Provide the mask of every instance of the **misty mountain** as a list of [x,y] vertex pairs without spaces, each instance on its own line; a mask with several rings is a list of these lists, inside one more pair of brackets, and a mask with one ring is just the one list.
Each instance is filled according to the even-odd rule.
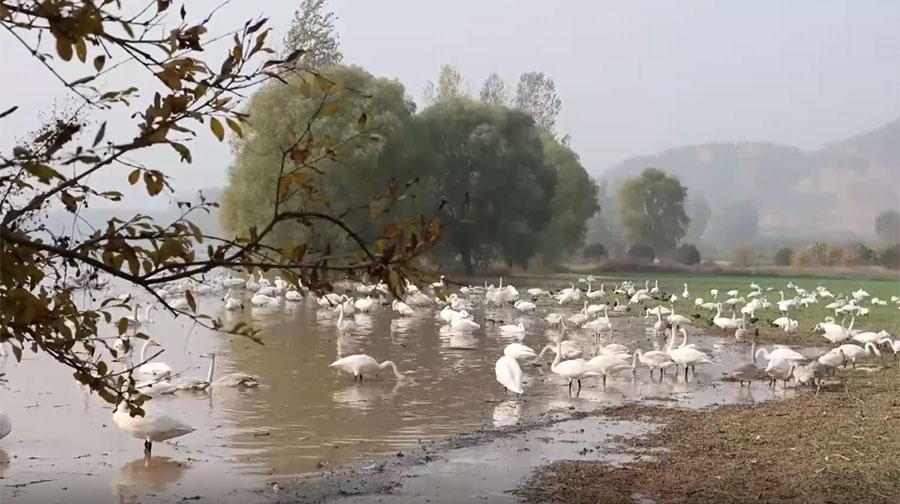
[[630,158],[614,166],[602,175],[616,188],[620,179],[637,175],[647,167],[655,167],[677,176],[687,186],[689,194],[702,194],[715,212],[716,208],[735,201],[745,200],[753,203],[759,211],[761,231],[767,234],[811,236],[815,235],[868,237],[873,235],[874,218],[881,212],[898,206],[900,198],[900,117],[882,127],[858,136],[830,143],[815,151],[804,151],[795,147],[764,142],[714,143],[674,148],[655,155]]

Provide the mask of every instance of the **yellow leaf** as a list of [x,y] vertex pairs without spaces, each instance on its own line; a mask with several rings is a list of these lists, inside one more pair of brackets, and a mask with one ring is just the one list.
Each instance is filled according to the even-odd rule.
[[93,64],[96,71],[99,72],[103,69],[104,65],[105,65],[106,57],[105,55],[100,55],[96,57],[95,57],[93,61]]
[[85,42],[83,37],[80,37],[75,40],[75,50],[79,60],[82,62],[86,61],[87,50]]
[[243,137],[243,133],[241,128],[239,124],[235,121],[229,118],[226,118],[226,123],[228,124],[229,128],[233,130],[239,137]]
[[213,133],[221,142],[224,138],[224,129],[220,121],[213,117],[210,117],[210,127]]
[[335,103],[331,103],[324,107],[322,112],[323,116],[330,116],[335,114],[341,110],[341,106]]
[[192,312],[196,313],[196,302],[190,290],[186,290],[185,293],[185,297]]

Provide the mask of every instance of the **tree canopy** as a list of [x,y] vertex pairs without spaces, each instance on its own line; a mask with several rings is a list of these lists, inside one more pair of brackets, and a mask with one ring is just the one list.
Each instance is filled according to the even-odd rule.
[[424,99],[426,104],[433,104],[439,101],[457,97],[465,96],[467,93],[464,78],[460,71],[455,66],[448,64],[443,64],[439,74],[437,85],[430,81],[427,83],[424,92]]
[[514,103],[515,107],[527,112],[533,117],[536,124],[555,135],[555,123],[562,106],[561,100],[557,95],[554,81],[542,72],[533,71],[522,74],[516,88]]
[[529,115],[520,111],[463,98],[451,98],[436,103],[421,113],[420,123],[427,133],[430,146],[434,153],[431,185],[436,196],[444,201],[441,216],[444,232],[443,247],[459,257],[468,273],[472,273],[475,259],[501,254],[508,262],[525,266],[528,258],[537,250],[540,239],[538,232],[545,229],[553,214],[552,203],[557,178],[553,168],[544,158],[544,148],[538,129]]
[[343,55],[340,49],[339,36],[334,27],[336,17],[332,12],[327,10],[326,0],[303,0],[300,6],[296,11],[291,25],[284,39],[284,54],[287,55],[298,50],[304,51],[302,63],[311,67],[322,67],[339,64],[343,59]]
[[662,254],[673,248],[684,235],[690,222],[684,210],[684,202],[688,191],[678,180],[655,168],[648,168],[638,177],[626,179],[620,188],[619,195],[619,204],[621,220],[631,243],[642,243],[651,246],[656,254]]
[[541,240],[543,244],[542,250],[546,259],[552,262],[561,256],[574,254],[584,243],[588,221],[601,210],[598,201],[598,187],[581,164],[578,156],[572,149],[563,145],[549,134],[545,132],[542,136],[545,160],[556,170],[557,183],[553,203],[553,217],[547,229],[542,233]]
[[505,81],[494,71],[485,80],[480,91],[480,99],[485,102],[498,105],[505,105],[509,103],[511,93]]

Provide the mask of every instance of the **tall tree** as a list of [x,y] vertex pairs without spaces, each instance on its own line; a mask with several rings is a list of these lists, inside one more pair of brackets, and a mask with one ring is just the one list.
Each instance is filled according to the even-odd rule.
[[875,223],[875,231],[877,236],[882,240],[884,244],[889,245],[900,243],[900,213],[894,209],[880,213],[876,218]]
[[547,262],[552,263],[564,255],[573,253],[584,244],[588,221],[601,210],[598,201],[598,187],[581,164],[578,155],[546,132],[542,134],[545,160],[556,170],[557,182],[553,202],[553,217],[546,230],[541,233],[541,249]]
[[550,132],[555,134],[555,122],[562,106],[561,101],[556,92],[554,81],[542,72],[528,72],[521,75],[516,90],[514,101],[515,107],[530,114],[538,125]]
[[500,105],[507,105],[510,100],[510,96],[511,92],[506,83],[496,72],[492,72],[487,78],[483,84],[480,93],[480,97],[483,102]]
[[688,198],[685,204],[687,214],[690,220],[690,224],[684,238],[686,242],[696,244],[707,230],[712,212],[705,198],[701,195],[697,195]]
[[472,272],[478,259],[490,260],[501,255],[509,262],[525,266],[539,245],[540,233],[552,218],[552,204],[556,180],[555,171],[545,160],[539,132],[530,116],[517,110],[478,102],[465,98],[453,98],[437,102],[420,114],[421,126],[427,133],[430,145],[434,150],[431,186],[439,199],[444,201],[441,217],[445,237],[443,246],[448,253],[458,257],[468,273]]
[[684,202],[688,191],[678,180],[655,168],[647,168],[640,176],[625,180],[620,189],[619,200],[621,220],[631,243],[643,243],[651,246],[656,255],[661,255],[674,247],[679,239],[684,236],[690,221],[684,210]]
[[326,0],[302,0],[300,7],[296,10],[294,19],[284,39],[284,54],[287,55],[299,49],[306,51],[299,62],[314,68],[322,67],[341,63],[343,59],[339,43],[339,36],[334,27],[336,17],[333,12],[327,10]]
[[426,104],[433,104],[440,101],[463,96],[467,94],[464,88],[464,79],[461,73],[455,66],[448,64],[444,64],[441,68],[438,80],[437,85],[430,81],[426,85],[424,92],[424,97]]

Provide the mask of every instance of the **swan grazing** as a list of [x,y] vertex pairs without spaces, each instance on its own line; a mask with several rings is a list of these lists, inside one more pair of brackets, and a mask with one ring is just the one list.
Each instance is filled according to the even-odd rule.
[[593,376],[597,376],[597,373],[588,368],[585,361],[581,358],[562,361],[562,338],[561,336],[556,345],[556,355],[551,365],[551,371],[567,380],[568,382],[568,392],[570,396],[573,381],[577,381],[578,385],[578,390],[576,394],[581,390],[581,379]]
[[357,378],[362,382],[364,373],[376,373],[390,367],[398,380],[405,379],[403,373],[399,372],[394,362],[390,361],[385,361],[379,364],[373,357],[363,354],[355,354],[339,359],[330,364],[329,367],[336,368],[347,373],[353,374],[355,382]]
[[633,355],[645,366],[650,369],[650,376],[652,381],[654,370],[659,369],[660,371],[660,380],[665,369],[676,364],[670,359],[667,353],[659,350],[652,350],[647,352],[643,352],[639,349],[636,349]]
[[[162,362],[148,362],[136,368],[138,373],[155,377],[160,377],[169,376],[173,373],[171,367]],[[139,362],[146,362],[146,350],[152,346],[161,347],[156,341],[149,337],[142,346],[139,358]]]
[[837,348],[845,355],[845,359],[844,366],[848,362],[852,362],[854,369],[857,360],[873,354],[880,357],[881,353],[878,348],[874,343],[867,343],[864,347],[854,344],[844,344]]
[[395,299],[391,304],[392,310],[397,312],[401,316],[411,316],[415,314],[414,310],[410,306],[403,302]]
[[[562,360],[576,359],[582,357],[583,351],[575,341],[562,341]],[[541,365],[538,363],[547,351],[553,351],[554,353],[557,351],[557,347],[551,344],[547,344],[535,358],[533,362],[534,365]]]
[[508,390],[519,395],[523,394],[522,385],[522,371],[517,360],[514,358],[504,355],[498,359],[495,365],[495,373],[496,379],[504,388],[504,393]]
[[241,373],[231,373],[220,377],[214,380],[212,379],[215,365],[216,353],[211,352],[203,356],[211,359],[208,375],[208,380],[213,387],[246,388],[256,388],[259,384],[258,376]]
[[533,360],[537,358],[537,354],[529,347],[520,343],[511,343],[504,348],[504,355],[517,360]]
[[607,376],[632,367],[628,362],[616,355],[612,355],[600,354],[590,359],[585,365],[587,369],[596,373],[602,376],[602,385],[606,387]]
[[151,400],[142,405],[144,416],[131,416],[125,402],[119,402],[113,415],[113,420],[116,426],[136,438],[144,440],[145,454],[150,455],[153,442],[159,442],[179,437],[193,432],[195,429],[181,421],[166,414],[157,408]]
[[12,432],[12,425],[11,418],[6,414],[0,411],[0,440],[6,437]]
[[748,388],[752,385],[752,381],[759,378],[760,370],[757,365],[757,359],[755,349],[755,341],[751,346],[750,354],[751,358],[751,362],[745,362],[739,365],[732,371],[731,376],[739,382],[742,388],[744,381],[748,382]]

